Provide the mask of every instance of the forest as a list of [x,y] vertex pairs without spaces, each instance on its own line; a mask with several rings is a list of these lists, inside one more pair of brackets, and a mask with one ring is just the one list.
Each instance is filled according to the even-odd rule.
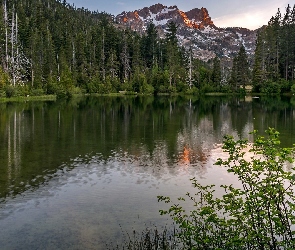
[[172,22],[168,24],[166,38],[160,39],[154,24],[149,24],[144,36],[116,23],[112,15],[104,12],[92,11],[69,4],[64,0],[1,0],[0,18],[0,53],[1,57],[0,78],[0,97],[52,95],[59,97],[69,97],[76,94],[96,93],[101,94],[117,93],[121,91],[125,93],[158,94],[164,93],[169,94],[175,93],[194,94],[210,92],[239,93],[245,93],[247,86],[251,86],[253,92],[267,94],[289,92],[295,92],[295,7],[287,6],[285,13],[278,11],[268,24],[258,30],[255,55],[251,63],[243,45],[233,60],[232,66],[229,70],[230,74],[224,74],[221,66],[222,60],[217,57],[213,60],[206,62],[193,58],[191,50],[186,50],[178,45],[176,33],[177,25]]

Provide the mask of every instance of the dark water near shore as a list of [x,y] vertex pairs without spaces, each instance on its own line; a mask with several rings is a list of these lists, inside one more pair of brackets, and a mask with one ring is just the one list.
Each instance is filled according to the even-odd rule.
[[182,196],[192,189],[189,179],[196,176],[202,183],[218,184],[235,180],[223,169],[214,165],[215,160],[222,155],[221,144],[224,134],[230,134],[236,137],[252,139],[248,132],[256,129],[262,132],[269,127],[274,127],[280,132],[283,146],[291,146],[295,141],[295,101],[286,97],[260,98],[250,98],[206,97],[199,99],[179,97],[88,97],[69,101],[13,103],[0,104],[0,249],[105,249],[110,242],[114,245],[122,243],[123,234],[130,233],[134,230],[140,231],[147,227],[160,227],[172,225],[169,219],[159,215],[158,210],[164,208],[165,204],[157,203],[157,195]]

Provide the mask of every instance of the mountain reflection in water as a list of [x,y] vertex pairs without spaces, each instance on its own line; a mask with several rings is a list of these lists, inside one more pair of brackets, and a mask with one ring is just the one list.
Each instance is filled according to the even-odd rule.
[[165,204],[157,204],[157,195],[167,195],[175,198],[181,196],[192,189],[189,179],[196,176],[203,184],[217,184],[234,182],[234,178],[223,169],[213,164],[218,157],[225,157],[220,147],[224,134],[230,134],[237,138],[251,138],[248,133],[254,129],[263,131],[268,127],[275,127],[281,132],[284,145],[290,146],[294,133],[294,110],[290,99],[269,100],[261,98],[252,101],[236,98],[231,99],[207,97],[201,100],[178,97],[169,98],[139,97],[110,98],[104,97],[90,97],[68,101],[9,104],[0,104],[0,143],[5,146],[0,149],[0,232],[1,236],[0,243],[3,249],[34,249],[54,249],[105,249],[106,242],[120,243],[122,239],[122,231],[142,230],[147,226],[163,226],[171,222],[165,217],[159,216],[158,210],[164,208]]

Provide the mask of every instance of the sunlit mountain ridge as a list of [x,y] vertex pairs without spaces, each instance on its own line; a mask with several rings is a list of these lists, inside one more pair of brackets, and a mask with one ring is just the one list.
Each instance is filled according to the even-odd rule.
[[151,22],[156,26],[160,37],[164,37],[166,32],[167,24],[172,21],[178,25],[178,30],[177,32],[179,44],[183,46],[187,49],[191,47],[196,58],[206,61],[217,56],[226,60],[230,61],[236,54],[242,45],[244,45],[248,54],[250,57],[254,55],[256,36],[256,30],[250,30],[246,28],[236,27],[220,28],[215,25],[211,18],[207,9],[203,7],[199,8],[195,8],[186,12],[181,10],[175,5],[170,7],[160,4],[156,4],[149,7],[127,12],[125,11],[115,17],[115,21],[121,26],[126,27],[143,34]]

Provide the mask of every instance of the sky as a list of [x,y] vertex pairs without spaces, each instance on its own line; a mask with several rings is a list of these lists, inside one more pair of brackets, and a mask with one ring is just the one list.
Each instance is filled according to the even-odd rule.
[[74,5],[79,8],[83,7],[90,10],[102,12],[103,11],[115,15],[119,14],[124,11],[132,11],[140,9],[144,7],[148,7],[154,4],[159,3],[168,6],[177,5],[178,8],[183,11],[188,11],[194,8],[199,8],[203,7],[207,9],[211,18],[216,26],[221,27],[242,27],[251,29],[255,29],[267,24],[271,17],[277,13],[278,8],[280,8],[281,13],[285,14],[285,9],[289,3],[292,8],[294,5],[291,0],[67,0],[67,2]]

